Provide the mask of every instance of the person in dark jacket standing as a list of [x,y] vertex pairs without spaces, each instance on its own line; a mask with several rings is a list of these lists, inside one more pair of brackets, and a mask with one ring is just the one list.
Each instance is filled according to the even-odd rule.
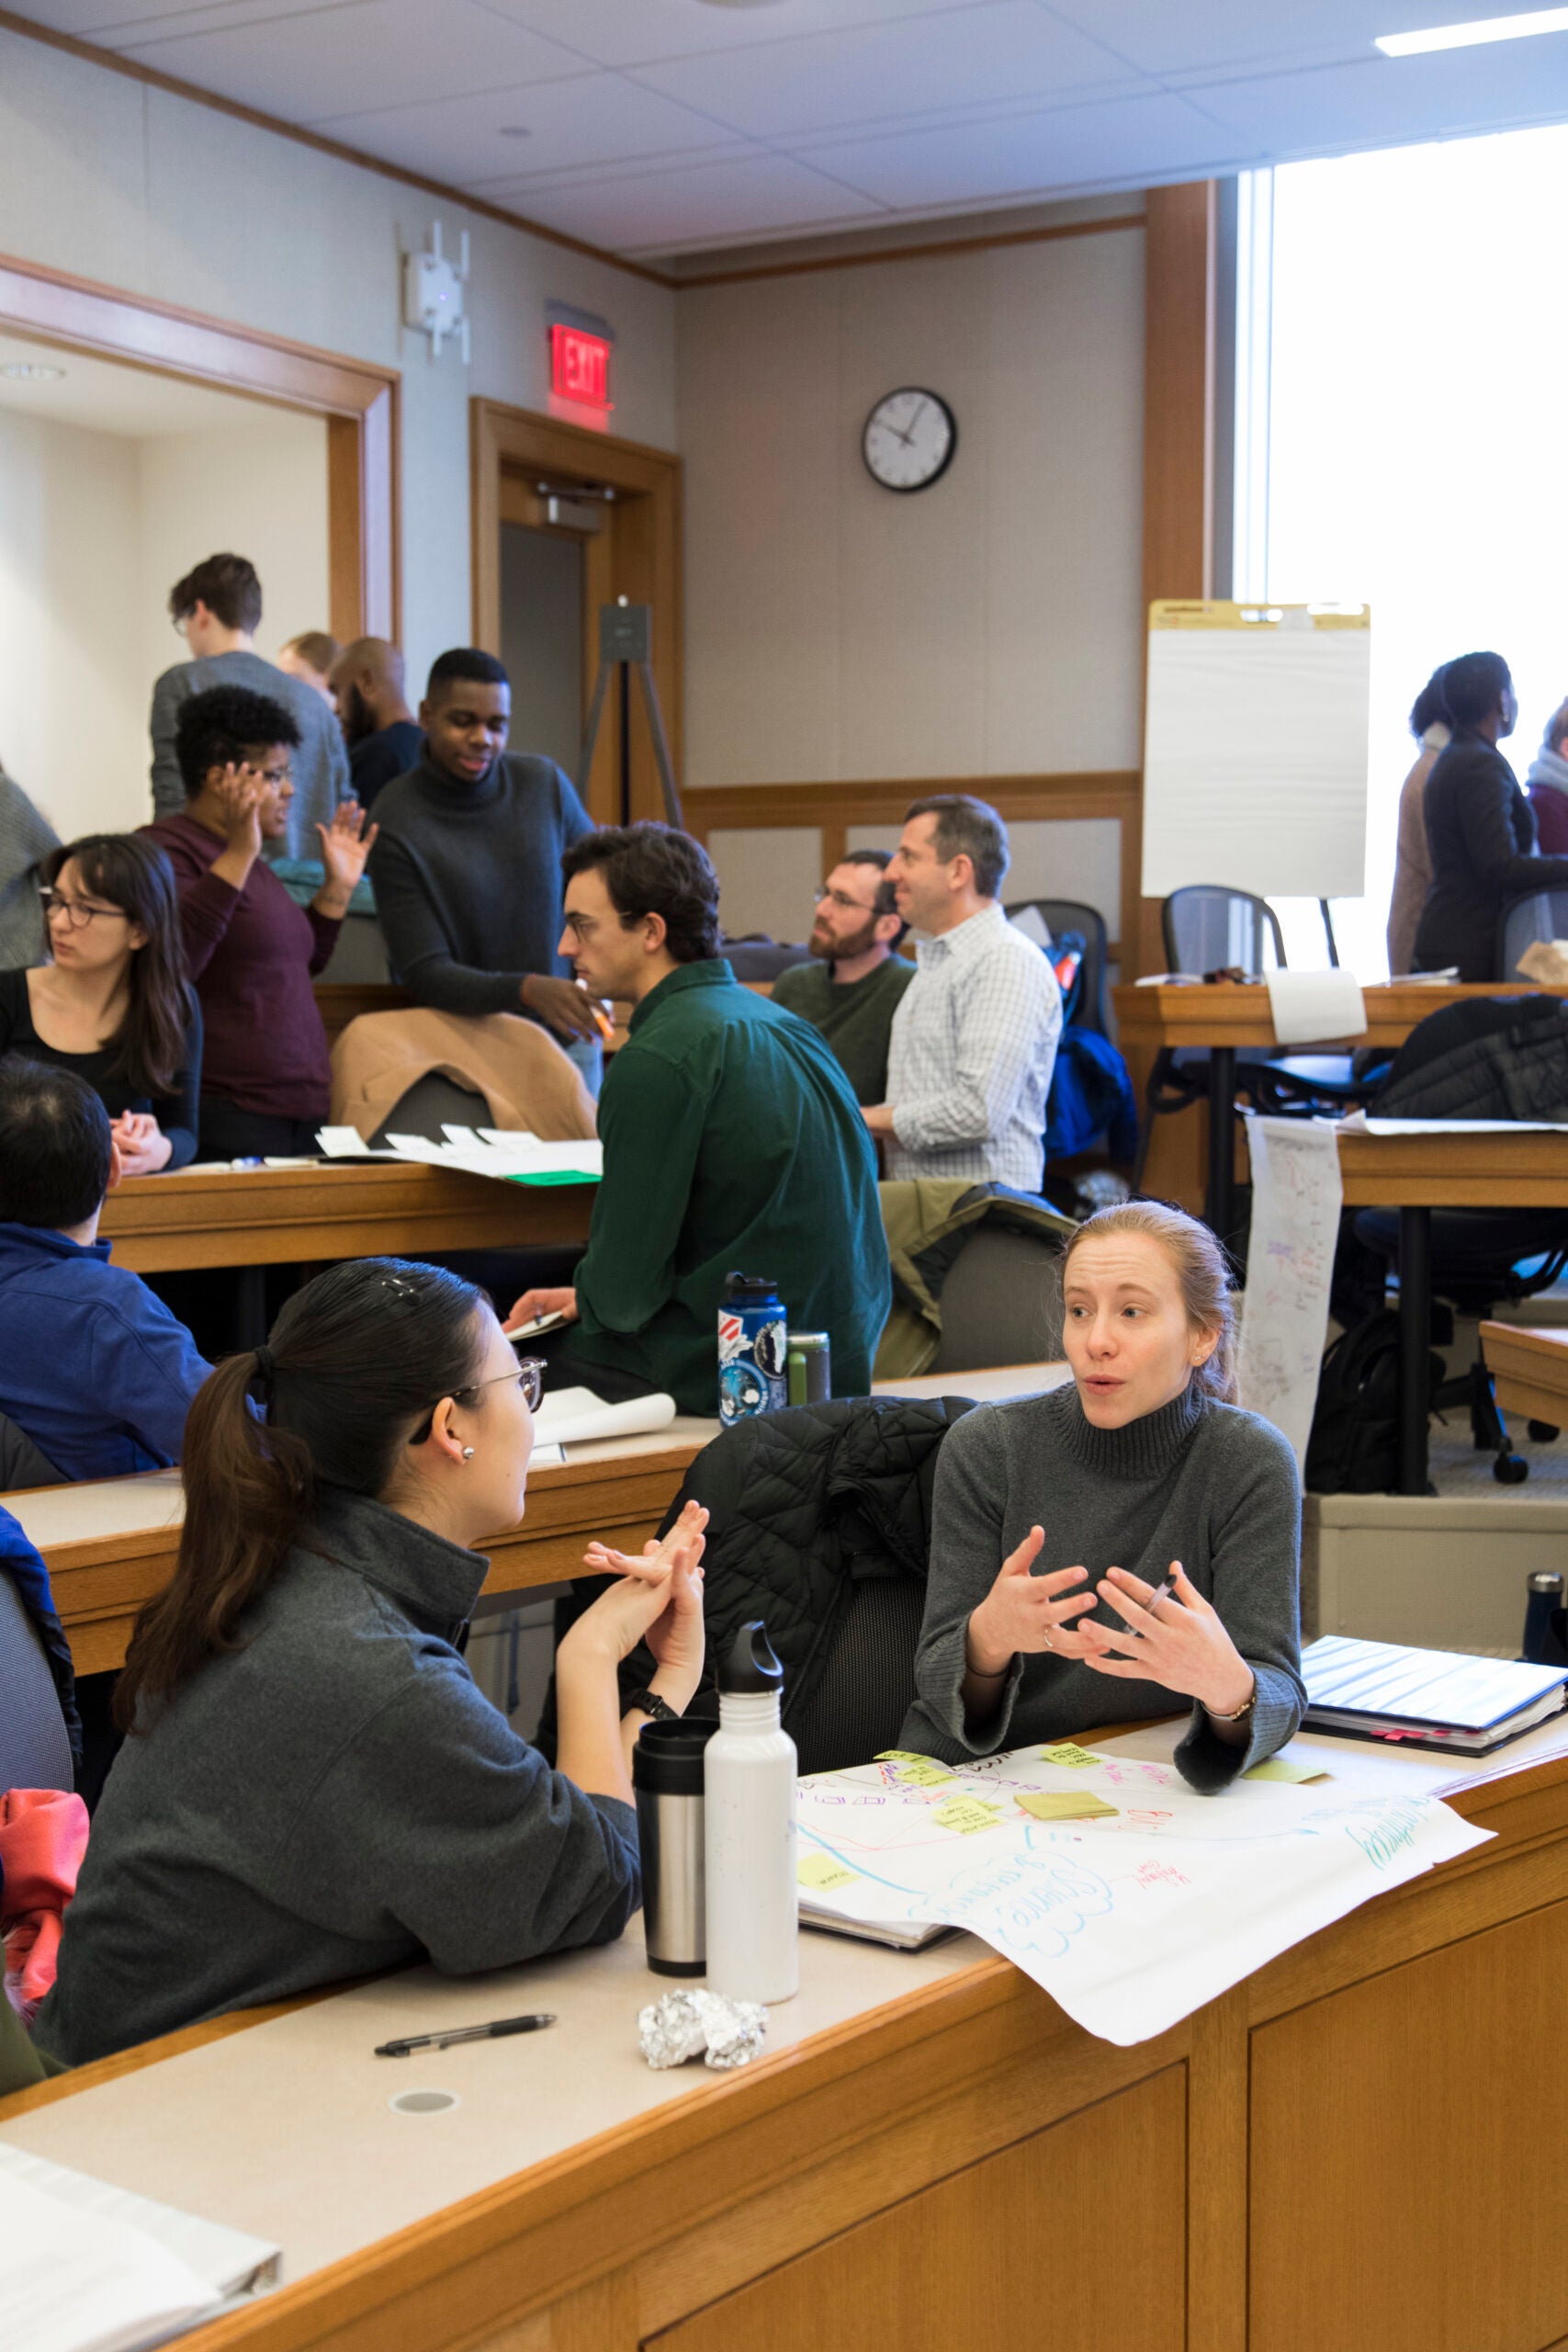
[[1527,791],[1537,823],[1541,851],[1548,855],[1568,854],[1568,700],[1560,705],[1547,723],[1542,744],[1527,775]]
[[1495,652],[1474,652],[1450,662],[1444,673],[1443,692],[1454,734],[1427,778],[1424,805],[1433,878],[1416,933],[1415,962],[1417,970],[1437,971],[1457,965],[1461,983],[1484,983],[1513,977],[1497,972],[1497,935],[1502,910],[1512,899],[1533,890],[1568,888],[1568,857],[1542,858],[1537,853],[1537,827],[1531,809],[1497,743],[1513,729],[1518,710],[1507,663]]
[[383,638],[367,637],[355,640],[339,654],[331,673],[331,685],[348,752],[353,795],[367,812],[382,786],[412,770],[420,762],[423,734],[406,701],[403,657],[398,648]]
[[512,713],[508,675],[501,662],[476,649],[456,649],[434,663],[419,716],[425,738],[423,757],[411,772],[381,788],[376,806],[380,835],[368,866],[392,973],[420,1005],[464,1016],[520,1012],[542,1023],[578,1058],[591,1087],[598,1086],[600,1030],[557,946],[561,922],[561,856],[593,828],[571,784],[552,760],[506,751]]
[[512,1323],[558,1312],[571,1328],[544,1341],[552,1367],[607,1396],[669,1392],[683,1413],[713,1415],[717,1406],[717,1316],[730,1271],[774,1279],[793,1328],[829,1332],[834,1394],[864,1395],[892,1291],[874,1151],[849,1082],[827,1043],[811,1025],[741,987],[718,950],[717,878],[705,851],[685,834],[647,822],[591,832],[568,854],[563,945],[593,994],[633,1001],[629,1038],[611,1060],[599,1111],[604,1172],[594,1202],[588,1247],[570,1288],[532,1288],[513,1306]]
[[[556,1671],[559,1729],[554,1770],[477,1689],[458,1645],[489,1567],[473,1546],[522,1516],[539,1366],[518,1360],[486,1300],[449,1272],[408,1261],[372,1258],[332,1267],[288,1301],[266,1345],[224,1363],[197,1398],[185,1457],[186,1510],[175,1577],[139,1616],[116,1702],[127,1739],[111,1770],[62,1944],[58,1976],[35,2021],[38,2044],[73,2065],[231,2010],[417,1960],[465,1975],[617,1938],[641,1898],[629,1757],[638,1731],[657,1709],[682,1713],[701,1675],[703,1512],[694,1505],[660,1545],[606,1587],[561,1644]],[[657,1662],[649,1686],[623,1715],[615,1668],[640,1639]]]

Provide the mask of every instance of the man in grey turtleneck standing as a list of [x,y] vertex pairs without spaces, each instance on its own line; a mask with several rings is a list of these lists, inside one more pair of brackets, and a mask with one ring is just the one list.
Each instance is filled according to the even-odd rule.
[[555,951],[562,928],[561,856],[592,824],[571,784],[553,761],[507,751],[511,689],[502,663],[477,649],[457,649],[434,663],[418,718],[426,742],[420,764],[381,789],[375,808],[380,831],[368,866],[391,969],[419,1004],[473,1018],[503,1011],[536,1019],[570,1051],[595,1089],[599,1068],[598,1032],[589,1002]]

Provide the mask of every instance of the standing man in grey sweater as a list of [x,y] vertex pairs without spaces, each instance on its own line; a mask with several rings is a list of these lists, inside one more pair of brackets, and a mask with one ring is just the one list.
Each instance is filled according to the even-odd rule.
[[294,791],[286,835],[265,844],[268,856],[321,864],[316,825],[331,826],[334,811],[351,794],[348,757],[341,729],[322,695],[255,653],[254,639],[263,611],[261,584],[254,565],[243,556],[219,552],[197,565],[169,592],[169,612],[194,657],[164,672],[154,686],[151,715],[152,800],[155,819],[184,814],[186,798],[175,748],[179,708],[189,696],[220,685],[242,686],[283,705],[299,729],[291,770]]
[[418,716],[426,741],[420,764],[382,789],[376,801],[379,833],[368,865],[392,972],[419,1004],[473,1018],[502,1012],[524,1014],[544,1024],[580,1065],[595,1092],[599,1075],[599,1033],[590,1003],[556,949],[563,929],[561,855],[593,826],[569,779],[547,757],[509,752],[510,687],[501,662],[476,649],[455,649],[434,662]]

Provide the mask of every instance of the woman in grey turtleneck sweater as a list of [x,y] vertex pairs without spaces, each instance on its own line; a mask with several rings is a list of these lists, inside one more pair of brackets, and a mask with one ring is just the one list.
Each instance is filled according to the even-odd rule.
[[[1291,1737],[1305,1705],[1299,1664],[1299,1485],[1292,1450],[1273,1426],[1230,1405],[1232,1313],[1223,1257],[1208,1228],[1159,1204],[1137,1203],[1095,1215],[1076,1233],[1064,1257],[1065,1343],[1074,1382],[1048,1396],[976,1409],[955,1425],[939,1455],[926,1611],[916,1666],[918,1695],[900,1744],[950,1761],[1084,1731],[1109,1719],[1192,1712],[1175,1759],[1193,1787],[1213,1793]],[[1148,1607],[1155,1589],[1168,1577],[1172,1589]]]

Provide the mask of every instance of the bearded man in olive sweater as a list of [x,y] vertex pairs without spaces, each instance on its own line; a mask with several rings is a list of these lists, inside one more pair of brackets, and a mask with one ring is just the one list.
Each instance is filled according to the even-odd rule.
[[508,675],[499,660],[475,649],[456,649],[434,663],[418,718],[426,741],[419,764],[381,789],[377,797],[378,835],[368,867],[392,973],[420,1005],[473,1018],[501,1012],[525,1014],[544,1024],[597,1080],[599,1035],[589,1001],[572,981],[555,944],[561,926],[560,856],[592,827],[572,785],[553,761],[507,751],[511,712]]
[[611,1059],[598,1109],[604,1171],[574,1287],[530,1290],[513,1306],[511,1324],[558,1311],[569,1327],[542,1342],[555,1379],[624,1395],[664,1390],[685,1413],[713,1415],[717,1402],[717,1319],[725,1276],[732,1271],[773,1278],[794,1327],[829,1332],[835,1395],[864,1395],[891,1293],[874,1150],[843,1069],[816,1029],[739,984],[718,947],[717,876],[699,844],[660,823],[590,831],[565,853],[565,925],[560,944],[591,994],[633,1001],[629,1039]]

